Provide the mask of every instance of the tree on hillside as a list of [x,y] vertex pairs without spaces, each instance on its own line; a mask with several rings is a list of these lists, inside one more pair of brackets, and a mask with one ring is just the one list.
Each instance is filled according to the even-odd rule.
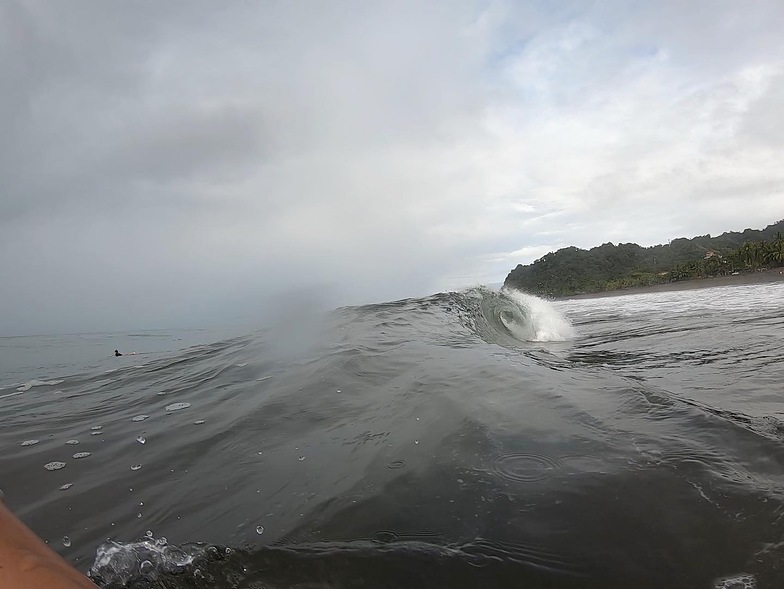
[[770,245],[769,254],[769,258],[772,263],[776,265],[784,265],[784,234],[778,231],[775,235],[773,240]]

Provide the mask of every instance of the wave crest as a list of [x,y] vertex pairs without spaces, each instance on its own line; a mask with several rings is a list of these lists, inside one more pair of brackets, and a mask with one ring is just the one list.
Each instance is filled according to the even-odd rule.
[[530,342],[551,342],[566,341],[574,338],[575,332],[569,320],[548,301],[526,293],[505,288],[500,291],[495,291],[485,287],[477,287],[461,293],[469,309],[470,322],[468,326],[487,342],[503,345],[517,345]]

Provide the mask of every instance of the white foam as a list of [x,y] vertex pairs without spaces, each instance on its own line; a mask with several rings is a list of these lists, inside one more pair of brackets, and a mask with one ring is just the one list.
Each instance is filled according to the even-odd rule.
[[191,404],[186,402],[181,402],[177,403],[174,403],[169,405],[164,408],[168,411],[175,411],[184,409],[188,408],[192,405]]
[[162,574],[174,574],[181,573],[191,568],[194,560],[204,555],[208,549],[202,546],[194,545],[177,546],[168,544],[165,538],[156,539],[150,534],[139,542],[121,543],[109,540],[98,547],[94,562],[88,574],[92,579],[100,581],[100,585],[124,586],[141,581],[148,583],[155,580]]
[[14,396],[20,395],[25,391],[16,391],[18,392],[9,393],[4,395],[0,395],[0,399],[9,397]]
[[722,578],[715,581],[714,584],[714,589],[756,589],[757,587],[756,579],[753,575],[746,573],[740,573],[740,574]]
[[[550,302],[532,295],[512,289],[503,289],[504,293],[526,310],[526,315],[529,322],[530,329],[523,334],[514,334],[523,336],[525,340],[539,342],[564,341],[575,338],[575,331],[568,319],[560,312]],[[514,326],[506,325],[512,331]]]
[[22,385],[17,388],[17,392],[24,392],[29,390],[34,387],[41,386],[52,386],[60,384],[65,381],[61,379],[47,381],[34,379],[22,384]]

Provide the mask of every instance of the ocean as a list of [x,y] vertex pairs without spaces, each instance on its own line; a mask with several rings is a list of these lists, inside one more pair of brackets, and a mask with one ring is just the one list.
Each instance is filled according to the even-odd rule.
[[52,547],[103,587],[230,588],[496,588],[784,588],[784,284],[776,283],[550,302],[520,293],[481,288],[315,314],[298,308],[262,330],[201,330],[0,338],[0,484],[8,505]]

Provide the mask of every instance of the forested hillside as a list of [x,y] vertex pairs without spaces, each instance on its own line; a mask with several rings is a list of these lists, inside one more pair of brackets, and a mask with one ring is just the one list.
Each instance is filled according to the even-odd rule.
[[588,250],[570,247],[551,252],[529,265],[519,265],[509,273],[504,284],[532,293],[559,296],[610,290],[728,274],[784,265],[784,219],[761,230],[746,229],[742,232],[728,232],[715,237],[708,235],[672,240],[669,244],[643,247],[633,243],[619,244],[606,243]]

